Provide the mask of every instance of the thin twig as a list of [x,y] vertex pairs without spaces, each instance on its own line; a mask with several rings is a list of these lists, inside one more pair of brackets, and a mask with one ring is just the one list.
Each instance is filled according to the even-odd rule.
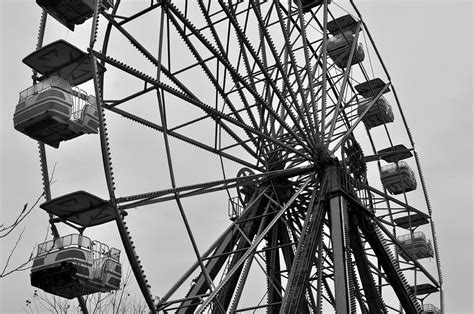
[[10,226],[1,228],[0,231],[0,238],[3,238],[9,235],[15,228],[19,226],[19,225],[31,212],[36,206],[44,195],[44,192],[27,211],[26,211],[28,204],[28,203],[25,204],[22,210],[18,216],[15,220]]

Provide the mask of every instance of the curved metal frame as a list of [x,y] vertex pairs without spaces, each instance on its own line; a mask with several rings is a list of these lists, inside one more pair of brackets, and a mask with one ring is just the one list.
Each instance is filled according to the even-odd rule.
[[[118,15],[121,0],[117,0],[112,13],[99,10],[99,1],[94,14],[89,46],[94,68],[93,78],[99,113],[102,156],[111,205],[116,209],[118,229],[138,284],[151,311],[176,310],[180,312],[225,311],[241,311],[266,307],[270,311],[279,309],[285,312],[322,310],[325,305],[344,312],[359,310],[363,312],[398,310],[392,301],[384,298],[387,288],[395,294],[402,308],[408,312],[422,310],[416,292],[407,283],[403,272],[410,271],[416,282],[418,276],[425,276],[441,293],[441,308],[444,309],[440,263],[429,201],[417,153],[415,157],[427,205],[427,211],[410,206],[405,192],[402,199],[387,195],[387,191],[378,189],[363,180],[353,180],[335,158],[346,139],[354,140],[362,118],[356,114],[358,97],[354,87],[359,81],[371,79],[363,64],[350,66],[361,32],[366,32],[389,82],[367,105],[364,115],[383,93],[391,88],[413,151],[414,144],[393,85],[368,30],[352,0],[350,1],[359,19],[346,67],[340,70],[327,57],[327,23],[337,18],[326,0],[306,13],[301,8],[301,0],[291,1],[186,1],[179,6],[168,0],[154,1],[128,16]],[[123,210],[170,200],[176,201],[197,261],[157,304],[153,298],[124,219]],[[105,114],[107,110],[162,133],[165,145],[171,188],[137,195],[116,196]],[[221,190],[240,189],[244,187],[253,192],[245,198],[244,211],[205,253],[199,251],[180,199]],[[204,150],[210,154],[251,169],[257,174],[227,178],[224,170],[224,180],[178,187],[174,174],[172,153],[168,143],[170,139],[176,139]],[[438,272],[436,279],[418,260],[400,261],[391,251],[398,245],[396,217],[417,213],[430,221]],[[97,62],[127,74],[145,87],[120,99],[109,100],[103,98],[108,74],[97,72]],[[159,11],[158,51],[155,55],[136,39],[126,25],[154,11]],[[112,32],[129,42],[157,72],[154,77],[130,66],[125,59],[117,59],[109,48]],[[259,265],[265,275],[267,304],[239,304],[252,265]],[[127,111],[124,104],[152,92],[156,93],[160,122]],[[181,125],[169,126],[166,108],[170,99],[198,108],[203,114]],[[213,104],[199,97],[198,92],[184,78],[197,72],[205,78],[215,95]],[[203,122],[214,126],[213,144],[203,142],[184,131],[188,126]],[[185,45],[193,62],[184,60],[177,69],[173,55],[173,39]],[[95,48],[99,16],[108,22],[100,53]],[[44,148],[40,143],[45,194],[50,196]],[[185,297],[174,294],[193,274],[197,276]],[[381,166],[371,130],[367,129],[366,134],[380,171]],[[384,126],[388,140],[393,145],[388,127]],[[409,224],[410,233],[418,228]]]

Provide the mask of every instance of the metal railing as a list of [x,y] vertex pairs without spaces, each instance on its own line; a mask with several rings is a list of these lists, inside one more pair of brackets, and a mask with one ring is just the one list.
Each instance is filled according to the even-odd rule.
[[96,107],[95,103],[95,99],[93,96],[89,96],[86,92],[76,87],[72,87],[71,89],[72,101],[72,111],[71,120],[75,121],[79,120],[83,120],[84,116],[84,109],[86,105],[90,105],[91,106]]
[[72,234],[61,237],[39,244],[37,248],[37,257],[48,254],[49,253],[68,248],[76,247],[86,251],[91,251],[94,255],[94,260],[99,259],[105,258],[109,258],[119,262],[120,256],[120,250],[113,248],[109,248],[107,245],[97,241],[91,241],[88,237],[78,234]]
[[39,244],[37,250],[37,256],[44,255],[54,251],[71,247],[76,247],[81,248],[87,250],[91,250],[91,240],[87,237],[77,234],[71,234],[58,238]]
[[423,307],[423,311],[426,312],[439,313],[439,308],[438,308],[432,304],[424,304]]
[[72,113],[70,119],[73,121],[83,120],[84,116],[84,106],[89,105],[95,108],[96,106],[95,98],[89,95],[84,91],[76,87],[72,87],[68,81],[56,76],[52,76],[47,78],[40,82],[20,92],[19,97],[19,102],[25,101],[33,96],[37,95],[51,89],[59,89],[68,94],[71,95],[72,101]]
[[233,197],[228,200],[228,215],[231,220],[235,220],[236,219],[240,216],[242,212],[244,207],[243,206],[240,202],[239,197]]
[[411,242],[412,238],[414,240],[423,239],[426,243],[426,237],[424,233],[420,231],[418,231],[411,234],[407,234],[396,237],[398,238],[396,239],[402,242]]
[[47,78],[44,80],[20,92],[19,101],[20,102],[29,98],[46,90],[53,88],[57,88],[62,90],[70,94],[72,89],[69,82],[61,78],[56,76],[52,76]]
[[414,177],[414,173],[410,166],[404,161],[398,161],[398,163],[391,163],[387,165],[384,166],[383,165],[381,170],[382,174],[387,173],[389,173],[397,171],[399,169],[408,171],[410,174],[410,176]]

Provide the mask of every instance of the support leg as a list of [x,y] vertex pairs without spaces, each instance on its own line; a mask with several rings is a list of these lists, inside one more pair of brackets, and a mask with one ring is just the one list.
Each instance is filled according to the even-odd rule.
[[349,286],[347,267],[347,261],[346,252],[348,243],[346,242],[345,231],[346,225],[344,212],[347,208],[345,200],[340,196],[331,197],[329,204],[330,208],[331,226],[331,236],[333,245],[334,257],[334,271],[335,289],[336,313],[350,313],[350,296],[351,290]]

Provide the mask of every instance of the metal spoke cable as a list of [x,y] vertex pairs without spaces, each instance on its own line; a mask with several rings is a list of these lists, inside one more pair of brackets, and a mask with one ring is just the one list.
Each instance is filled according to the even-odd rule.
[[[190,98],[187,94],[184,94],[180,91],[138,71],[130,67],[119,61],[107,56],[105,56],[99,52],[93,50],[93,54],[98,58],[105,61],[109,64],[128,72],[141,79],[149,83],[154,85],[158,88],[187,101],[196,106],[202,109],[215,119],[221,119],[229,122],[245,130],[247,130],[269,141],[274,143],[278,146],[295,153],[304,156],[306,155],[290,146],[284,144],[260,131],[255,129],[244,123],[239,122],[234,118],[224,114],[210,106],[209,106],[194,98]],[[225,127],[225,124],[221,125]]]
[[[304,90],[302,77],[300,76],[296,59],[290,40],[290,34],[288,34],[288,27],[284,25],[284,19],[281,13],[280,5],[277,1],[275,4],[275,9],[277,13],[281,31],[285,43],[285,47],[289,48],[285,52],[287,57],[289,57],[289,62],[292,69],[295,80],[293,84],[296,83],[301,99],[301,106],[304,110],[302,112],[296,94],[293,93],[292,85],[286,72],[279,61],[279,54],[278,54],[268,31],[264,28],[263,29],[263,33],[266,39],[270,44],[272,54],[277,63],[279,69],[282,74],[283,83],[285,84],[285,89],[289,91],[292,98],[292,104],[304,126],[307,133],[305,137],[311,147],[314,143],[314,131],[315,127],[309,113],[307,105],[307,98]],[[262,23],[260,17],[259,22],[262,28],[264,26]],[[261,15],[260,11],[256,9],[256,14]],[[254,0],[250,3],[255,7]]]
[[[184,30],[179,24],[171,14],[170,19],[171,21],[186,44],[188,48],[193,54],[200,64],[202,69],[215,88],[216,90],[225,102],[231,109],[234,114],[233,114],[239,122],[244,123],[244,122],[240,115],[235,108],[232,103],[226,96],[224,91],[220,85],[217,79],[211,71],[203,61],[199,53],[192,44],[187,36],[185,36]],[[260,157],[249,147],[245,145],[245,141],[241,139],[237,139],[237,142],[245,148],[257,159]],[[256,140],[248,130],[245,130],[249,138],[254,144],[256,147]],[[230,133],[229,129],[226,130]]]
[[[214,288],[213,282],[208,273],[202,260],[194,237],[182,205],[181,203],[179,194],[176,191],[174,193],[176,202],[188,235],[194,250],[196,256],[202,271],[211,290]],[[172,187],[175,191],[176,184],[173,168],[172,159],[167,132],[166,114],[164,108],[164,100],[160,92],[161,91],[157,91],[157,95],[160,114],[163,127],[163,135],[165,143],[166,152]]]
[[[306,102],[302,104],[306,107],[314,108],[313,110],[317,108],[316,97],[314,89],[315,89],[313,78],[309,73],[311,73],[311,59],[309,55],[309,50],[310,44],[308,41],[307,36],[306,27],[309,23],[305,23],[304,16],[302,10],[301,5],[298,5],[298,11],[300,23],[300,33],[298,34],[301,38],[305,60],[305,77],[307,74],[308,85],[307,92],[303,94],[307,97],[308,91],[310,96],[311,102],[306,101]],[[316,126],[317,119],[312,126],[313,130],[312,139],[313,143],[319,135],[318,130]],[[305,109],[308,115],[308,120],[312,123],[312,117],[308,108]]]
[[[298,123],[298,119],[294,115],[287,101],[269,75],[264,67],[257,54],[255,50],[252,46],[249,39],[242,29],[237,19],[236,18],[235,14],[226,7],[222,0],[219,0],[224,12],[233,26],[238,35],[239,39],[243,42],[244,46],[251,55],[262,73],[267,81],[272,87],[284,108],[289,116],[295,124],[295,127],[299,129],[302,134],[305,134]],[[295,140],[305,147],[308,145],[296,136]],[[269,47],[273,46],[271,39],[267,37],[267,42],[269,43]],[[283,77],[287,80],[287,84],[289,84],[288,80],[282,71]],[[292,98],[296,103],[296,98],[293,94]],[[288,132],[293,133],[291,129],[287,128]],[[273,54],[275,55],[274,49],[271,49]],[[278,116],[274,116],[278,120],[280,120]],[[276,61],[279,58],[275,57]],[[264,104],[264,101],[261,103]]]
[[327,33],[328,9],[328,0],[324,0],[323,9],[323,43],[321,47],[322,63],[322,89],[321,120],[320,122],[321,126],[320,136],[321,134],[320,142],[323,146],[325,139],[326,113],[327,99],[327,39]]

